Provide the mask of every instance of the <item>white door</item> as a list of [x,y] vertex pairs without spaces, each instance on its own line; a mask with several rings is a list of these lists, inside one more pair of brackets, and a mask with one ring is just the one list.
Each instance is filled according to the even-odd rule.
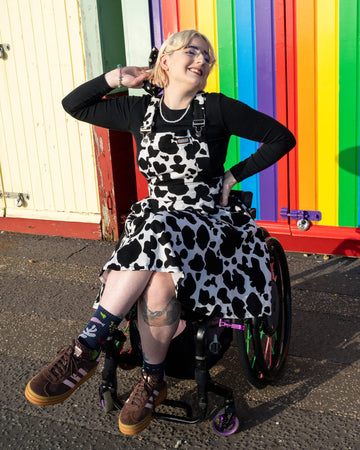
[[61,104],[62,98],[76,86],[85,81],[85,69],[79,8],[77,0],[0,0],[0,43],[10,45],[0,60],[0,188],[4,190],[0,198],[0,215],[10,217],[99,223],[100,219],[98,196],[91,127],[86,124],[77,122],[65,113]]

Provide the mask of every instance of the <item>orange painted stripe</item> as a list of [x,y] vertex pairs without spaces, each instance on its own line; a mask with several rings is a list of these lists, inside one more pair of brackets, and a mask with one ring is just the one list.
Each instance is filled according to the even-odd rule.
[[315,66],[316,54],[315,19],[314,0],[302,0],[297,2],[296,8],[297,20],[297,68],[298,90],[298,175],[299,197],[299,208],[309,210],[317,210],[316,191],[317,193],[317,160],[316,156],[317,150],[317,141],[316,130],[317,126],[316,103],[316,70]]
[[197,29],[196,12],[196,0],[178,0],[179,11],[180,21],[180,30],[191,29]]

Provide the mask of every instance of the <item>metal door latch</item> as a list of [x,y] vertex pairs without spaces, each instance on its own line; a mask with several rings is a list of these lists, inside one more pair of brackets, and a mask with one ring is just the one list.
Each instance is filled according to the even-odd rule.
[[10,51],[10,45],[8,44],[0,44],[0,58],[6,59],[7,57],[7,52]]
[[26,206],[26,201],[30,199],[30,195],[28,194],[21,193],[5,192],[4,193],[0,192],[0,199],[4,197],[4,198],[15,199],[16,201],[16,205],[17,207]]
[[295,210],[288,209],[287,207],[282,207],[280,213],[280,218],[285,219],[290,218],[290,220],[297,220],[297,226],[301,231],[305,231],[309,229],[311,225],[311,221],[321,221],[322,215],[320,211]]

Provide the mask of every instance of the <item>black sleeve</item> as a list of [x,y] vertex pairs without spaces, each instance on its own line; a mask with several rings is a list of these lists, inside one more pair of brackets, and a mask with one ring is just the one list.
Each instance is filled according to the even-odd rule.
[[103,74],[81,85],[71,92],[62,100],[62,104],[66,112],[78,120],[102,127],[122,131],[131,131],[132,119],[132,114],[135,104],[141,102],[142,97],[132,97],[124,96],[112,98],[102,98],[112,90],[107,83]]
[[255,110],[241,102],[220,94],[220,108],[224,127],[230,135],[234,135],[261,143],[263,144],[250,157],[229,169],[238,182],[246,178],[263,170],[275,163],[295,146],[296,141],[293,135],[287,128],[271,117]]

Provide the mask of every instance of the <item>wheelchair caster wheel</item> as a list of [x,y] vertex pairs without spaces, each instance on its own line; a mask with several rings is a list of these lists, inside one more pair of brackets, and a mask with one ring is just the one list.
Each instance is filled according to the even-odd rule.
[[106,390],[102,392],[100,397],[101,403],[102,406],[105,412],[107,413],[115,409],[114,407],[114,403],[111,392],[108,390]]
[[234,413],[222,413],[224,414],[219,414],[213,419],[212,423],[212,427],[215,432],[220,435],[227,436],[232,434],[236,432],[239,426],[239,421]]

